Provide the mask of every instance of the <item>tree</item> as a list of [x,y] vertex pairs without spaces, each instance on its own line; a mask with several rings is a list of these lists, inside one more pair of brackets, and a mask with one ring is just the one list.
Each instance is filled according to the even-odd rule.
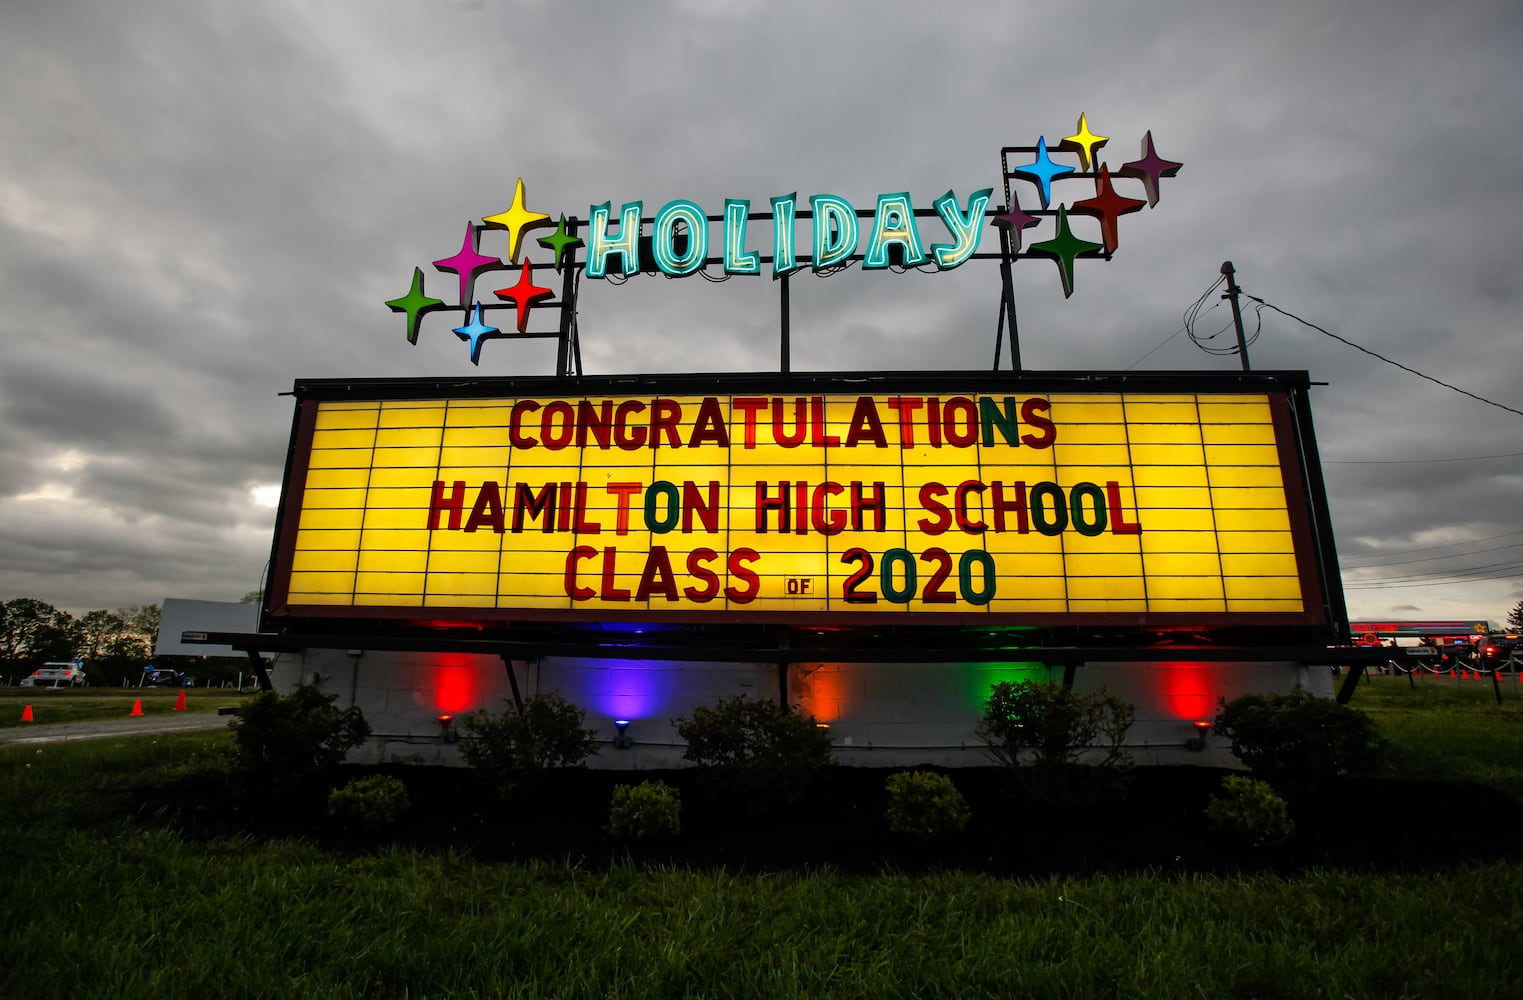
[[161,621],[162,610],[159,604],[120,609],[117,613],[125,619],[131,631],[145,640],[150,652],[156,643]]
[[126,621],[121,615],[105,610],[92,610],[78,620],[79,640],[78,654],[88,662],[92,663],[104,654],[109,647],[112,640],[126,629]]
[[1523,601],[1519,601],[1512,609],[1507,616],[1506,623],[1510,629],[1523,629]]
[[240,604],[260,604],[263,600],[263,589],[247,592],[240,600]]
[[78,638],[77,624],[71,615],[37,599],[29,598],[15,598],[0,605],[0,663],[8,667],[30,668],[48,661],[69,660],[74,656]]

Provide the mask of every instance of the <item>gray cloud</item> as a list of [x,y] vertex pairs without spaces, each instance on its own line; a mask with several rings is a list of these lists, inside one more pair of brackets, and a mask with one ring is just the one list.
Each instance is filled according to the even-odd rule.
[[[454,252],[466,221],[505,207],[520,176],[537,207],[584,216],[590,203],[689,197],[716,211],[724,198],[836,192],[859,204],[904,189],[922,206],[943,192],[998,185],[998,147],[1059,140],[1086,111],[1112,166],[1135,157],[1143,130],[1184,167],[1155,208],[1122,220],[1122,247],[1111,263],[1081,262],[1076,296],[1065,302],[1050,262],[1020,262],[1015,276],[1024,362],[1039,369],[1141,369],[1232,370],[1238,359],[1203,355],[1179,332],[1182,312],[1233,259],[1245,290],[1395,360],[1520,409],[1517,320],[1523,136],[1511,128],[1523,89],[1515,58],[1523,23],[1512,3],[1070,4],[1058,9],[1012,4],[375,4],[22,3],[0,12],[0,299],[0,597],[33,596],[76,610],[152,602],[171,594],[235,599],[258,583],[274,514],[249,493],[280,478],[294,378],[475,374],[444,316],[432,317],[414,348],[384,305],[422,265],[436,295],[449,284],[428,262]],[[1417,461],[1523,452],[1523,418],[1447,392],[1267,310],[1250,356],[1256,369],[1305,369],[1322,382],[1313,399],[1340,547],[1348,560],[1516,530],[1520,495],[1515,460]],[[847,273],[792,281],[795,369],[985,368],[992,360],[999,279],[990,265],[943,276]],[[778,363],[776,287],[767,278],[713,284],[640,277],[619,288],[583,282],[583,355],[590,372],[772,369]],[[1355,614],[1502,615],[1523,593],[1507,574],[1490,582],[1349,591]],[[480,373],[549,372],[554,353],[547,345],[490,343]],[[1226,306],[1211,302],[1202,333],[1227,324]]]

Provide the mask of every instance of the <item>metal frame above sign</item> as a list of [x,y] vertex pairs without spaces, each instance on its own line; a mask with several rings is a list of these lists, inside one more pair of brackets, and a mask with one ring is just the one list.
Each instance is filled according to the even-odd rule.
[[[416,346],[423,320],[435,312],[458,312],[462,322],[451,331],[466,345],[471,363],[479,366],[484,344],[497,340],[555,338],[558,342],[555,375],[582,375],[577,309],[582,277],[616,283],[645,272],[679,278],[697,275],[714,280],[769,274],[779,287],[779,371],[790,372],[790,279],[801,271],[825,278],[858,263],[865,270],[951,270],[973,260],[1000,262],[1001,282],[993,367],[999,370],[1008,327],[1011,370],[1022,370],[1011,265],[1019,259],[1042,258],[1056,263],[1065,298],[1074,293],[1076,260],[1109,259],[1119,250],[1120,218],[1159,204],[1161,179],[1176,176],[1183,164],[1159,157],[1150,131],[1143,135],[1140,158],[1122,163],[1114,173],[1099,157],[1110,138],[1092,132],[1083,113],[1074,132],[1050,150],[1044,135],[1034,146],[1004,146],[1000,152],[1003,205],[991,207],[992,187],[971,190],[963,199],[952,188],[932,200],[933,208],[916,208],[910,192],[879,193],[871,210],[833,193],[813,194],[802,208],[798,192],[769,197],[769,211],[754,212],[749,198],[725,198],[722,212],[710,213],[692,199],[673,199],[649,215],[642,200],[589,204],[586,216],[530,210],[523,178],[518,178],[509,208],[467,222],[459,251],[431,262],[436,270],[452,274],[458,296],[454,304],[428,294],[423,267],[415,267],[408,291],[384,304],[405,317],[405,339]],[[485,299],[476,297],[477,278],[502,269],[518,277]],[[1053,188],[1087,181],[1093,195],[1065,202]],[[506,236],[502,257],[481,252],[482,238]],[[1094,219],[1098,240],[1087,239],[1076,230],[1076,216]],[[998,230],[998,251],[980,250],[987,224]],[[1024,209],[1014,183],[1030,186],[1038,206]],[[1116,190],[1116,182],[1140,183],[1142,198],[1127,197]],[[1051,223],[1050,238],[1035,240],[1031,229]],[[512,323],[492,324],[493,313],[511,311]],[[553,269],[559,280],[539,285],[540,276]],[[547,314],[555,317],[553,326],[530,321]],[[771,247],[755,242],[764,229]],[[801,223],[808,223],[808,238],[800,237]]]

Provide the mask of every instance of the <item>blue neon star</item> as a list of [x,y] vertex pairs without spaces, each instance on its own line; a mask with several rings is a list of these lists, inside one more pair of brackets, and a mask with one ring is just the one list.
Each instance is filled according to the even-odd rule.
[[1057,177],[1074,172],[1074,168],[1058,165],[1049,158],[1044,136],[1039,138],[1038,150],[1035,161],[1023,166],[1011,167],[1012,172],[1024,175],[1038,186],[1041,204],[1044,209],[1048,207],[1051,199],[1051,181]]
[[500,329],[484,324],[482,318],[482,305],[478,301],[475,305],[471,322],[465,326],[454,328],[453,332],[463,340],[470,342],[471,352],[471,364],[478,365],[483,340],[491,336],[500,334]]

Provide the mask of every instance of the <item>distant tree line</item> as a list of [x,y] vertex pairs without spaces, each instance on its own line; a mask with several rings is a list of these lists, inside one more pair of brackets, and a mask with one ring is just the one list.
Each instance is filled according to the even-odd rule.
[[137,681],[145,667],[151,663],[161,617],[160,605],[89,611],[78,618],[43,601],[32,598],[17,598],[0,603],[0,677],[18,678],[47,662],[83,659],[90,683],[120,686],[124,680]]

